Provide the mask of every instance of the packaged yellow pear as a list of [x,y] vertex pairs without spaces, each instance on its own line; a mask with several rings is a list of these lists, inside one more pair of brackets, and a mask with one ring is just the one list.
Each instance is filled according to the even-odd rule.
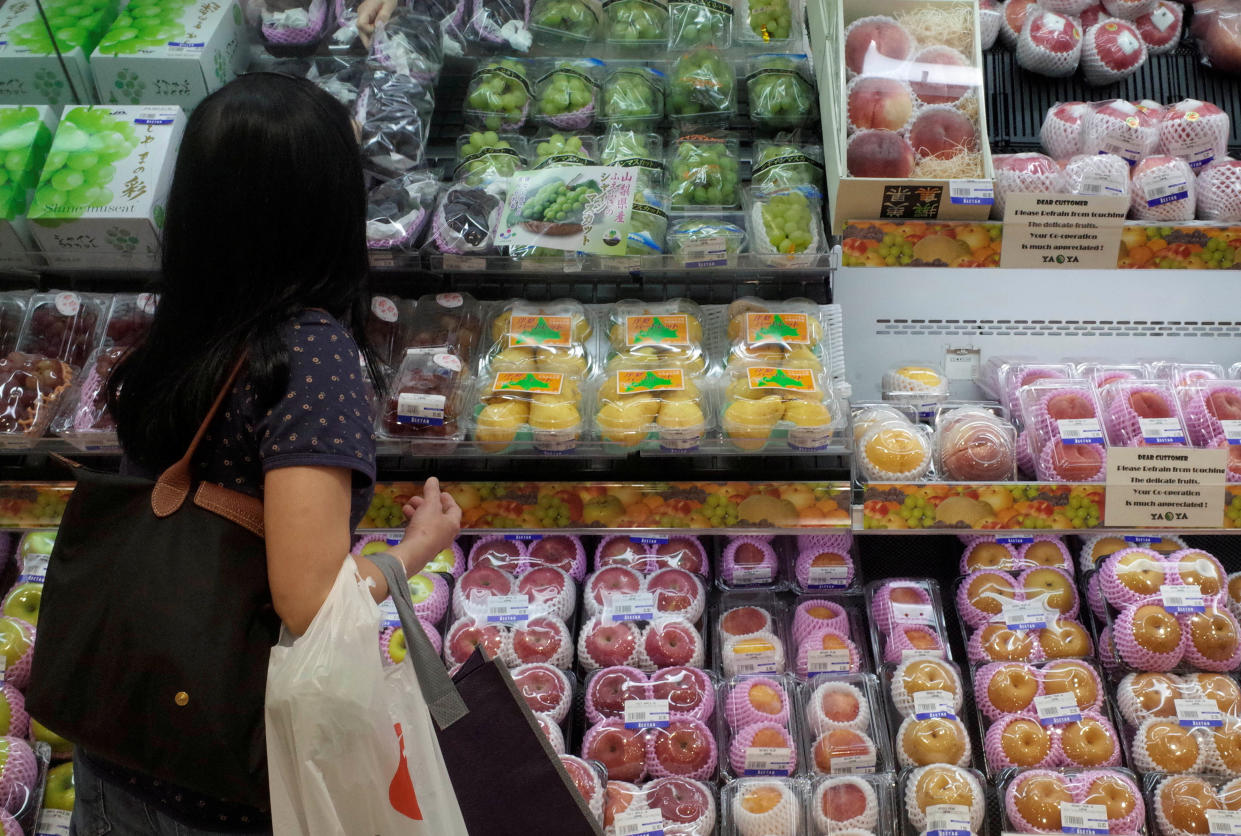
[[484,368],[489,371],[534,371],[561,374],[579,381],[589,376],[593,369],[593,352],[590,347],[594,333],[590,316],[583,305],[573,300],[561,300],[545,303],[534,303],[518,299],[504,303],[492,315],[489,332],[490,346],[484,359]]
[[675,365],[684,368],[691,374],[702,374],[706,371],[707,359],[703,341],[703,314],[698,305],[687,299],[673,299],[665,302],[649,303],[632,300],[623,300],[613,305],[609,314],[610,368],[636,364],[651,366]]
[[579,375],[533,369],[526,370],[506,369],[491,370],[480,378],[474,406],[472,436],[477,448],[484,453],[503,454],[518,452],[567,453],[576,450],[583,435],[585,409]]
[[726,385],[721,412],[721,424],[725,438],[738,450],[752,452],[778,447],[800,452],[819,452],[843,443],[848,422],[847,410],[823,375],[811,368],[789,365],[735,364],[726,371]]
[[596,396],[595,430],[601,443],[614,452],[636,449],[688,452],[698,449],[710,426],[714,411],[710,402],[711,394],[702,377],[690,373],[685,367],[673,365],[663,367],[632,362],[616,364],[606,372]]
[[824,342],[825,327],[820,307],[809,299],[795,299],[782,302],[774,302],[744,296],[730,304],[727,311],[727,334],[730,344],[728,363],[761,363],[809,368],[820,376],[828,371],[828,357]]

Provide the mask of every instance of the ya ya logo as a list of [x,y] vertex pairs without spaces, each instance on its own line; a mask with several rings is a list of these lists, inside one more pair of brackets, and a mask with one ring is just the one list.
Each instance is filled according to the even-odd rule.
[[1074,255],[1058,255],[1054,256],[1046,255],[1042,257],[1042,263],[1069,264],[1074,264],[1079,263],[1080,259]]

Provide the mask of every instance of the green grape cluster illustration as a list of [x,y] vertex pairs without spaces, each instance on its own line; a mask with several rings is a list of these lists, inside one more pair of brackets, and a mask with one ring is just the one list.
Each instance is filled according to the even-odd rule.
[[[53,54],[58,50],[63,53],[79,48],[86,53],[91,52],[117,16],[118,0],[43,0],[42,7],[47,20],[46,27],[41,15],[16,27],[11,34],[11,40],[15,45],[26,48],[36,54]],[[54,33],[55,44],[51,41]]]
[[37,93],[50,104],[60,104],[67,90],[66,80],[62,74],[48,69],[40,69],[35,72],[34,83]]
[[119,227],[110,227],[106,232],[106,239],[108,244],[115,249],[121,252],[130,253],[136,249],[139,240],[137,236],[127,229]]
[[0,110],[0,210],[5,218],[12,218],[26,209],[26,192],[36,184],[39,171],[50,147],[52,134],[40,117],[38,110],[32,106]]
[[138,74],[127,70],[121,70],[117,75],[109,92],[109,100],[113,102],[122,102],[132,104],[139,104],[146,89],[146,85]]
[[194,4],[194,0],[131,0],[104,35],[99,45],[99,51],[109,55],[134,54],[143,49],[160,47],[185,34],[181,21],[186,8]]
[[60,123],[36,191],[32,216],[79,217],[89,208],[107,206],[115,196],[109,186],[116,174],[116,163],[126,158],[138,146],[139,138],[132,124],[112,117],[106,108],[77,108],[68,112]]
[[558,180],[543,185],[522,208],[521,217],[525,220],[539,220],[553,222],[562,222],[571,218],[580,218],[589,196],[602,193],[600,187],[592,180],[571,187]]

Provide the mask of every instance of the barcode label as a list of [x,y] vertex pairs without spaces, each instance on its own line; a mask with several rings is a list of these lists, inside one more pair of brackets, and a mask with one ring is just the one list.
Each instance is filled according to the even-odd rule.
[[1103,432],[1099,422],[1095,417],[1086,419],[1063,419],[1057,420],[1057,425],[1061,439],[1066,444],[1101,444],[1103,440]]
[[628,810],[617,814],[612,821],[616,836],[664,836],[663,822],[661,810]]
[[1160,587],[1160,593],[1165,609],[1174,614],[1193,613],[1205,612],[1205,600],[1200,588],[1192,585],[1165,585]]
[[808,588],[815,589],[844,589],[848,583],[848,566],[821,566],[810,568],[808,574]]
[[382,602],[379,606],[381,621],[381,625],[384,629],[402,626],[397,612],[396,605],[390,597]]
[[774,652],[767,650],[736,653],[735,670],[737,674],[779,673],[776,656]]
[[915,718],[919,720],[938,718],[947,718],[956,719],[953,695],[946,691],[936,689],[914,692],[914,708]]
[[36,829],[36,836],[67,836],[70,832],[70,822],[72,815],[71,811],[65,810],[44,808],[40,813]]
[[624,722],[626,728],[635,729],[666,728],[670,722],[669,700],[631,700],[624,703]]
[[791,774],[793,766],[793,759],[792,750],[786,748],[764,747],[754,747],[745,749],[744,776],[781,776]]
[[486,619],[488,623],[525,623],[529,621],[529,600],[523,595],[514,595],[510,596],[493,596],[486,600]]
[[728,262],[727,247],[725,239],[721,237],[711,237],[688,242],[680,248],[683,266],[687,268],[702,268],[726,266]]
[[970,808],[960,805],[936,804],[926,808],[927,827],[925,836],[972,836],[972,826]]
[[43,584],[45,581],[50,555],[44,555],[32,554],[25,559],[21,572],[17,580],[17,584],[30,583]]
[[1106,834],[1110,832],[1108,823],[1107,808],[1103,805],[1061,802],[1060,807],[1061,814],[1062,832],[1066,834],[1076,834],[1080,836],[1098,834]]
[[1036,697],[1034,701],[1035,707],[1040,724],[1044,726],[1063,725],[1081,721],[1081,713],[1074,692],[1051,694]]
[[771,583],[774,578],[772,566],[753,566],[751,567],[735,567],[733,575],[733,584],[739,586],[750,586]]
[[851,658],[848,649],[818,649],[807,651],[807,674],[828,673],[846,673],[851,672]]
[[875,756],[871,753],[861,755],[841,756],[831,758],[829,765],[831,774],[867,774],[875,772]]
[[1241,836],[1241,811],[1227,810],[1207,810],[1206,814],[1209,828],[1209,836]]
[[1219,727],[1223,725],[1222,714],[1216,701],[1208,699],[1175,699],[1174,703],[1179,725],[1188,728]]
[[1147,183],[1145,189],[1147,207],[1154,207],[1188,198],[1188,180],[1171,166],[1163,170],[1157,169],[1147,174]]
[[1223,435],[1229,445],[1237,445],[1241,444],[1241,420],[1221,420],[1220,422]]
[[653,619],[655,610],[655,597],[653,593],[647,592],[612,594],[608,599],[603,609],[603,621],[613,623],[628,621],[649,621]]
[[1046,628],[1048,620],[1048,612],[1042,601],[1037,599],[1030,601],[1005,601],[1002,607],[1002,619],[1008,629],[1013,630],[1033,630]]
[[421,426],[442,426],[444,422],[446,402],[446,396],[414,393],[401,393],[398,397],[397,422],[401,424]]
[[994,186],[992,181],[975,179],[957,179],[949,181],[950,203],[958,205],[985,205],[989,206],[994,204]]
[[1077,188],[1077,193],[1084,196],[1090,196],[1105,195],[1110,196],[1121,195],[1125,193],[1128,182],[1113,178],[1102,172],[1092,172],[1083,175],[1082,179]]
[[1166,418],[1139,418],[1139,427],[1145,442],[1152,445],[1165,444],[1185,444],[1185,437],[1183,429],[1178,418],[1174,417]]

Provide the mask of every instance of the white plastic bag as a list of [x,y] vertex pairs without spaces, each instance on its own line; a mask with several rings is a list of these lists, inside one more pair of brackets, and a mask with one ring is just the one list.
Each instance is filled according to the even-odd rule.
[[271,652],[266,697],[266,734],[274,833],[313,836],[468,836],[441,754],[432,721],[412,667],[407,663],[384,670],[377,640],[380,613],[352,558],[347,557],[331,592],[304,635],[292,641],[286,632]]

